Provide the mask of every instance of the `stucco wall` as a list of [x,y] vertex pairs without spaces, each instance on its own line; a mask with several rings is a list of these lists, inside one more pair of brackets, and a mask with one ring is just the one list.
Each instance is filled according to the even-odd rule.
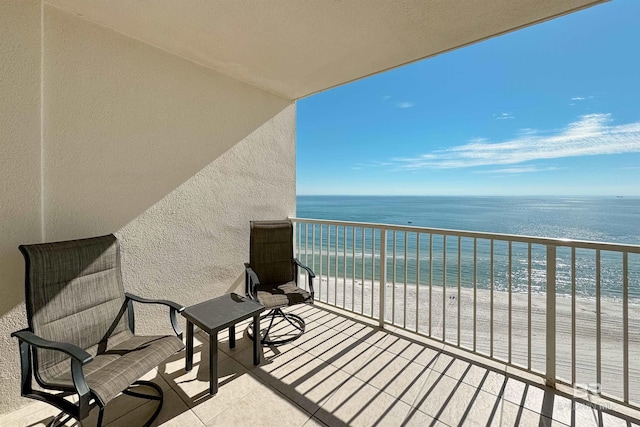
[[0,0],[0,355],[0,411],[19,405],[18,360],[17,343],[9,334],[27,325],[24,316],[24,264],[17,248],[23,241],[36,241],[41,238],[40,217],[40,144],[41,137],[40,92],[40,64],[41,58],[40,39],[41,8],[39,1],[22,1]]
[[[0,247],[12,259],[0,265],[0,277],[9,277],[1,288],[14,297],[10,306],[2,306],[0,360],[0,414],[28,402],[19,397],[17,344],[4,336],[23,322],[23,263],[16,248],[19,243],[77,238],[115,232],[121,240],[125,289],[142,296],[168,298],[186,305],[235,289],[241,282],[248,249],[248,220],[262,218],[282,218],[295,213],[295,104],[59,10],[46,6],[40,28],[40,2],[34,2],[35,62],[9,70],[15,79],[26,79],[29,73],[35,74],[35,139],[29,152],[12,138],[0,135],[0,151],[20,156],[33,171],[23,177],[16,165],[14,176],[33,180],[31,199],[21,195],[17,188],[0,190],[0,205],[16,206],[15,198],[21,196],[19,206],[35,216],[33,221],[15,220],[2,211],[2,225],[14,228],[11,242]],[[169,330],[166,310],[139,310],[136,319],[141,332],[154,330],[159,323]],[[0,40],[4,40],[4,9],[12,9],[0,2]],[[40,29],[43,33],[42,64],[42,100],[40,104]],[[42,194],[42,231],[40,225],[40,190]],[[26,2],[14,8],[25,14]],[[14,25],[20,25],[13,16],[6,18]],[[0,121],[7,115],[0,104]],[[43,114],[43,124],[40,128],[40,106]],[[6,67],[5,60],[0,58],[0,67]],[[42,156],[39,148],[42,129]],[[24,91],[14,97],[22,99]]]

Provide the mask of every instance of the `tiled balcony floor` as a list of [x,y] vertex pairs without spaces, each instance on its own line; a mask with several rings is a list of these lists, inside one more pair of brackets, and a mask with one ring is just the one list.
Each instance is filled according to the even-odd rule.
[[[558,391],[545,387],[540,379],[501,364],[481,359],[439,343],[397,331],[393,328],[381,330],[370,321],[319,304],[315,306],[298,306],[294,311],[307,319],[307,331],[295,342],[275,347],[265,347],[261,364],[255,368],[252,363],[251,342],[243,331],[247,323],[237,326],[237,346],[229,350],[227,333],[220,333],[219,391],[216,396],[208,396],[208,342],[204,333],[196,334],[195,364],[191,373],[184,372],[184,352],[177,354],[147,376],[165,389],[165,404],[156,424],[184,426],[300,426],[328,425],[385,426],[455,426],[459,425],[534,426],[639,426],[639,412],[605,403],[600,406],[587,401],[574,399],[569,390]],[[119,396],[105,408],[105,425],[133,427],[141,424],[155,407],[155,403],[145,403],[129,396]],[[56,412],[47,405],[37,403],[0,417],[0,425],[44,426]],[[94,415],[85,425],[96,425]],[[201,351],[206,356],[200,361]]]

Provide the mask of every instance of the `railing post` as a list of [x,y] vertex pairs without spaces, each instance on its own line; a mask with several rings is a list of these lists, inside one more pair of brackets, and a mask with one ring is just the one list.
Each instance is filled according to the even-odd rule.
[[545,381],[548,387],[555,387],[556,383],[556,246],[550,245],[546,245],[546,264],[547,268],[546,273],[546,374]]
[[380,262],[379,273],[380,271],[379,284],[380,288],[379,293],[380,298],[379,303],[379,324],[380,328],[384,328],[385,322],[385,298],[386,276],[386,229],[380,229]]

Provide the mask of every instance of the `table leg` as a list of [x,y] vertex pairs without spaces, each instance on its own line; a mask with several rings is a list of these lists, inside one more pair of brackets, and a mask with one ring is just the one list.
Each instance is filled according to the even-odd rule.
[[260,319],[260,315],[256,315],[253,319],[253,329],[254,333],[253,348],[254,352],[253,359],[253,363],[257,366],[260,362],[260,352],[261,342]]
[[215,331],[210,333],[209,368],[210,376],[209,380],[210,382],[209,393],[214,396],[218,390],[218,380],[217,376],[218,360],[218,331]]
[[193,366],[194,336],[194,324],[187,319],[187,331],[186,354],[186,362],[185,371],[191,371]]
[[231,325],[229,328],[229,346],[231,349],[235,348],[235,325]]

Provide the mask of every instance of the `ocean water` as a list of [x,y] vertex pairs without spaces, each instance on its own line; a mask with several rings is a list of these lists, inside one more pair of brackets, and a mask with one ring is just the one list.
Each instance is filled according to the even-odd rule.
[[[570,239],[636,245],[640,245],[640,198],[614,197],[504,197],[354,196],[297,196],[297,217],[399,225]],[[442,236],[421,234],[419,242],[416,233],[399,233],[387,235],[387,266],[392,265],[394,245],[396,269],[387,268],[387,281],[402,283],[406,280],[409,284],[457,286],[459,277],[463,287],[473,287],[474,268],[473,239],[461,239],[447,238],[446,245]],[[321,229],[316,225],[315,253],[327,253],[327,240],[330,245],[329,258],[311,257],[312,228],[308,226],[297,230],[303,240],[308,236],[306,251],[300,248],[299,256],[321,274],[337,273],[363,280],[379,280],[379,259],[371,255],[371,246],[379,255],[379,235],[373,236],[365,229],[364,240],[360,229],[323,227],[323,238],[319,238]],[[509,274],[508,243],[496,241],[492,251],[489,240],[476,240],[475,278],[477,287],[505,290],[510,286],[515,292],[544,292],[546,287],[545,246],[532,245],[531,273],[529,269],[527,243],[512,244],[512,266]],[[617,298],[622,296],[623,278],[621,253],[601,251],[600,290],[604,297]],[[596,251],[577,249],[576,254],[576,291],[579,296],[592,297],[596,295]],[[571,294],[571,249],[559,248],[557,255],[557,293]],[[631,298],[640,298],[640,255],[629,254],[629,294]],[[407,266],[403,264],[406,238]],[[418,243],[420,248],[420,257],[415,256]],[[458,250],[461,256],[458,264]]]

